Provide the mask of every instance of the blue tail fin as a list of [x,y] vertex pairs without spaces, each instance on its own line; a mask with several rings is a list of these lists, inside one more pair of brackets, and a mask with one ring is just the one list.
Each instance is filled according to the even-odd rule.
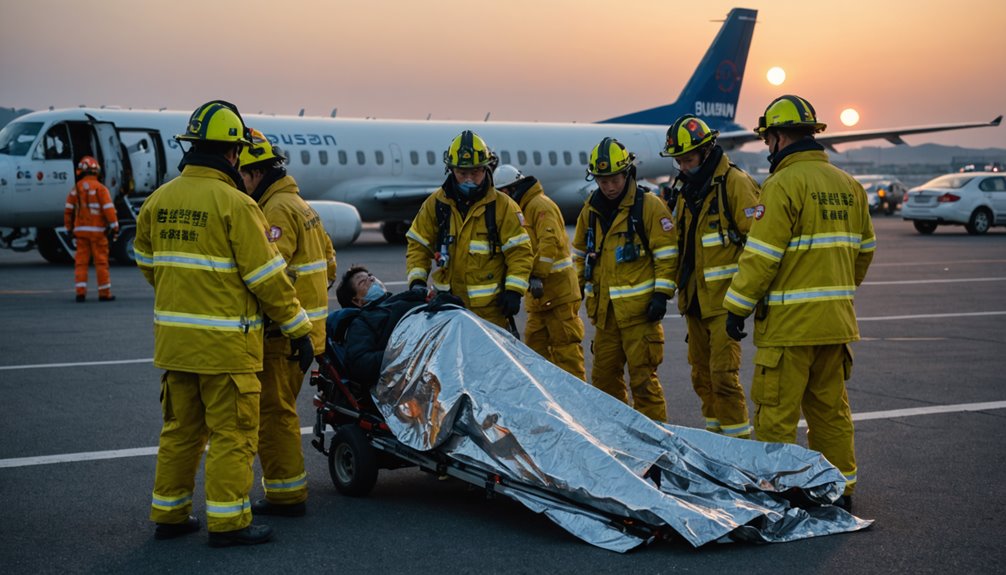
[[677,100],[673,103],[604,120],[599,123],[669,125],[682,115],[691,113],[701,117],[711,128],[723,131],[742,130],[734,121],[736,109],[758,10],[735,8],[730,11],[719,32]]

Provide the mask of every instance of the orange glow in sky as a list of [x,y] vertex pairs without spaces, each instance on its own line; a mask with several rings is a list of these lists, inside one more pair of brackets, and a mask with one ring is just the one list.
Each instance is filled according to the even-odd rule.
[[[737,123],[750,127],[772,99],[783,93],[799,94],[813,103],[822,121],[842,130],[839,113],[852,100],[863,117],[856,129],[988,120],[1006,112],[1006,79],[1001,27],[1006,18],[1006,1],[974,0],[805,2],[801,0],[676,2],[661,0],[624,0],[612,18],[611,3],[594,0],[510,0],[506,2],[461,2],[266,0],[102,0],[85,4],[67,0],[35,0],[0,4],[0,106],[40,109],[84,104],[189,110],[206,100],[220,98],[236,102],[242,111],[327,116],[337,107],[339,117],[426,118],[481,121],[490,112],[492,120],[590,122],[673,102],[733,6],[759,10],[738,109]],[[1006,127],[906,137],[910,144],[934,142],[976,147],[1006,147]],[[786,71],[785,84],[772,86],[765,75],[775,65]]]

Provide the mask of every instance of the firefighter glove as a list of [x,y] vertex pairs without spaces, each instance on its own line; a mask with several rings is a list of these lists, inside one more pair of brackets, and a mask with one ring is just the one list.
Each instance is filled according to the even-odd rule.
[[534,298],[539,299],[544,296],[544,288],[542,279],[535,277],[531,277],[529,281],[529,290],[531,294]]
[[414,292],[421,293],[425,295],[428,290],[427,283],[422,280],[415,280],[410,283],[409,289]]
[[745,317],[740,316],[728,311],[726,322],[726,331],[728,336],[736,341],[740,341],[746,337],[747,333],[743,331],[744,329]]
[[314,349],[309,334],[301,337],[291,340],[291,347],[292,353],[287,359],[291,361],[298,361],[301,372],[307,372],[310,368],[314,360]]
[[504,316],[509,317],[515,316],[519,312],[520,306],[520,302],[522,297],[519,293],[512,290],[506,290],[500,297],[500,307]]
[[652,322],[660,321],[666,313],[668,295],[658,292],[654,292],[648,305],[646,313],[647,321]]

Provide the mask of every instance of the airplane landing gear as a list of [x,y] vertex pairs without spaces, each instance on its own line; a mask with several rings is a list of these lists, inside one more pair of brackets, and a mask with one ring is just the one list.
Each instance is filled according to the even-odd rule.
[[406,244],[406,235],[411,225],[411,221],[407,220],[391,220],[382,222],[381,227],[382,235],[388,243],[402,245]]

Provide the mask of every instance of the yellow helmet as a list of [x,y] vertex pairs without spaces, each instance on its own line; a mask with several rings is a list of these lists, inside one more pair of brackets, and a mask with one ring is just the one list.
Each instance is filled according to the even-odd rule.
[[244,147],[240,154],[240,166],[243,168],[271,160],[275,160],[286,161],[286,157],[282,150],[274,145],[267,139],[263,133],[255,129],[249,129],[251,145]]
[[679,157],[715,140],[719,133],[717,130],[711,130],[705,122],[694,115],[687,114],[678,118],[667,131],[665,149],[659,153],[663,157]]
[[185,141],[208,141],[231,142],[247,145],[251,144],[248,131],[245,127],[236,106],[230,103],[220,100],[214,100],[197,108],[190,117],[185,133],[174,136],[176,140]]
[[594,147],[591,153],[587,170],[587,180],[597,176],[605,176],[617,174],[629,169],[637,156],[629,151],[619,142],[614,138],[605,137],[598,145]]
[[453,140],[443,156],[444,162],[449,169],[461,168],[487,167],[494,163],[495,157],[482,138],[470,130],[465,130]]
[[764,115],[758,118],[758,126],[754,131],[760,136],[764,137],[764,132],[772,128],[811,127],[815,133],[825,131],[826,125],[817,121],[816,113],[812,105],[803,98],[792,95],[783,95],[771,102],[765,111]]

